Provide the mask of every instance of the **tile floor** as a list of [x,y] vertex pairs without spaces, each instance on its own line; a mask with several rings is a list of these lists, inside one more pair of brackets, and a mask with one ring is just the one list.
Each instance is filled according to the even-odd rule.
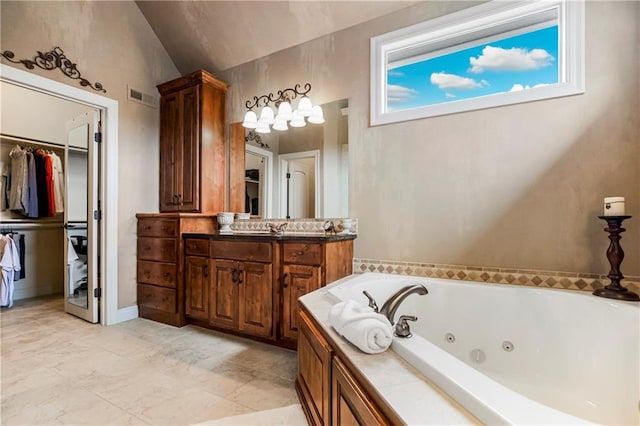
[[1,346],[0,369],[1,403],[0,424],[6,425],[68,424],[97,425],[161,424],[168,425],[191,424],[290,405],[298,402],[294,387],[297,364],[295,352],[248,340],[192,326],[177,328],[142,319],[138,319],[107,327],[87,323],[64,312],[62,297],[33,299],[17,303],[13,308],[0,312]]

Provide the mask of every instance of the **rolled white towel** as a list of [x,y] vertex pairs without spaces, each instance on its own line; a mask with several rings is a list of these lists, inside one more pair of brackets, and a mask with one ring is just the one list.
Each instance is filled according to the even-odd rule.
[[337,332],[365,353],[375,354],[383,352],[388,349],[391,344],[393,337],[393,329],[391,324],[386,317],[378,313],[374,312],[372,308],[363,306],[352,300],[349,300],[335,305],[330,309],[329,316],[330,323]]

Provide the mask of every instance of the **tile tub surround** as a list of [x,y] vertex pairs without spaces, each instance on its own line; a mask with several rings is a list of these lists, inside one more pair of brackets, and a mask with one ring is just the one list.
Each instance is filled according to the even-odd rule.
[[[325,221],[332,221],[337,224],[344,218],[321,218],[319,219],[260,219],[238,220],[231,225],[234,234],[251,233],[269,232],[269,224],[279,225],[283,223],[288,223],[284,234],[292,234],[325,235],[324,227]],[[357,234],[358,223],[357,219],[352,219],[351,234]]]
[[1,367],[1,404],[0,425],[70,424],[118,425],[131,424],[191,424],[292,405],[298,402],[294,387],[297,370],[296,352],[192,326],[177,328],[140,318],[108,327],[93,325],[64,313],[62,297],[25,300],[0,314],[2,344]]
[[[488,283],[532,286],[536,287],[586,291],[591,292],[610,284],[610,281],[605,274],[594,274],[522,269],[471,266],[444,264],[407,262],[353,258],[353,273],[371,272],[390,273],[424,277],[443,278],[466,281],[476,281]],[[632,292],[640,293],[640,277],[626,276],[621,284]]]
[[327,292],[333,287],[339,285],[350,277],[346,277],[331,284],[301,297],[300,301],[322,329],[331,340],[331,345],[346,356],[379,395],[397,414],[405,424],[414,425],[469,425],[482,424],[475,417],[404,360],[391,349],[376,355],[365,354],[337,334],[331,326],[328,317],[329,309],[339,300]]

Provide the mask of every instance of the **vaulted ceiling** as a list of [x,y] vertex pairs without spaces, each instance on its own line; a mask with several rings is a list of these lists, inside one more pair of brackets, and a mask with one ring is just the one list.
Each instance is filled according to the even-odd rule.
[[417,3],[417,1],[386,1],[336,0],[328,1],[298,0],[224,1],[220,0],[206,1],[155,1],[137,0],[137,4],[140,9],[180,71],[185,73],[202,68],[215,72],[227,69],[302,43],[390,13]]

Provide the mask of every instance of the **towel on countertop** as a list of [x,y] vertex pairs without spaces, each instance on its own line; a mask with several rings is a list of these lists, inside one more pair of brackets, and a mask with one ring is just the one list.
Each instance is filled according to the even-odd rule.
[[393,337],[393,329],[391,324],[385,316],[375,312],[369,307],[363,306],[352,300],[348,300],[337,304],[331,307],[329,314],[329,319],[332,326],[338,333],[365,353],[374,354],[381,353],[388,349],[391,344]]

